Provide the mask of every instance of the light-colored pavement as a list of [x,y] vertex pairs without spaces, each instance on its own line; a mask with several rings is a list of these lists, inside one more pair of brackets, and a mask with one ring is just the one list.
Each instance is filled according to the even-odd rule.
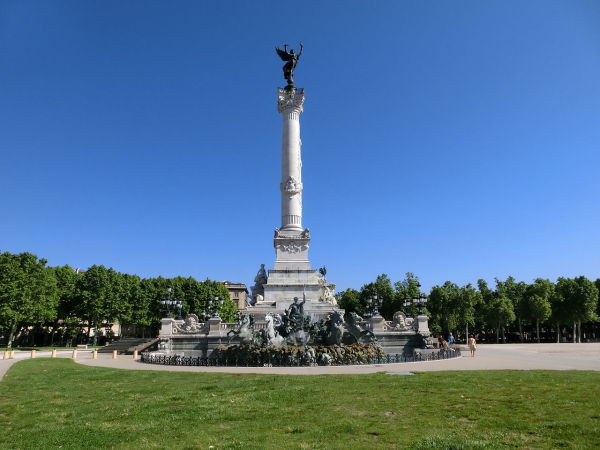
[[[31,351],[15,351],[14,359],[3,360],[4,351],[0,351],[0,381],[8,369],[16,362],[26,359],[30,359],[31,355]],[[87,359],[92,359],[91,350],[82,350],[78,350],[78,358]],[[57,350],[57,356],[63,358],[70,358],[72,354],[72,350]],[[47,358],[51,356],[51,351],[36,351],[36,358]]]
[[[584,344],[519,344],[479,345],[475,357],[470,357],[468,351],[463,351],[463,357],[449,360],[414,363],[383,364],[356,366],[304,367],[196,367],[152,365],[134,361],[131,356],[121,355],[116,359],[112,359],[110,354],[98,354],[98,360],[92,360],[91,351],[79,351],[77,362],[91,366],[135,370],[147,370],[236,373],[307,375],[336,374],[360,374],[382,372],[413,372],[459,370],[501,370],[505,369],[520,370],[589,370],[600,371],[600,343],[586,343]],[[0,360],[0,377],[13,362],[30,357],[28,352],[17,352],[14,360]],[[71,351],[61,351],[59,357],[70,357]],[[51,352],[38,352],[38,357],[49,357]]]

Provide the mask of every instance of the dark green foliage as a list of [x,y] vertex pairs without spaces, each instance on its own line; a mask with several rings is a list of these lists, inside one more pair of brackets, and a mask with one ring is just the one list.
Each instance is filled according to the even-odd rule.
[[364,311],[367,309],[368,302],[376,297],[382,305],[380,309],[381,314],[389,320],[393,316],[394,302],[394,290],[392,286],[392,283],[387,274],[382,274],[377,276],[375,282],[362,286],[359,296],[361,305]]
[[7,343],[10,348],[16,332],[20,326],[26,323],[34,325],[39,325],[56,318],[59,300],[59,291],[57,287],[57,282],[52,273],[46,267],[47,260],[39,259],[34,255],[30,253],[13,254],[6,252],[0,255],[0,326],[7,334]]
[[[394,297],[393,302],[389,304],[386,308],[381,307],[385,311],[384,317],[388,317],[391,318],[395,312],[404,310],[404,306],[403,303],[405,299],[412,299],[417,297],[423,293],[420,288],[419,278],[412,273],[408,272],[403,280],[394,283]],[[418,312],[418,305],[411,302],[411,305],[407,307],[407,312],[414,317]]]
[[360,315],[364,314],[364,306],[361,302],[360,297],[360,292],[350,288],[336,294],[336,299],[340,308],[345,310],[346,313],[356,312]]
[[[70,266],[46,267],[46,261],[28,253],[16,254],[0,253],[0,337],[9,342],[22,330],[30,333],[29,338],[16,342],[22,345],[67,345],[82,341],[81,329],[101,328],[118,321],[123,326],[144,327],[144,335],[155,335],[164,312],[160,302],[167,296],[167,288],[172,287],[172,297],[183,301],[183,314],[195,313],[201,319],[208,310],[208,299],[221,298],[225,301],[219,308],[220,317],[227,322],[235,322],[236,307],[224,285],[211,280],[199,281],[191,277],[157,278],[142,279],[136,275],[120,273],[111,268],[95,265],[83,273],[76,273]],[[429,316],[431,330],[445,334],[452,332],[464,342],[466,328],[484,342],[522,339],[534,329],[538,341],[542,333],[548,339],[560,340],[560,330],[573,329],[573,340],[599,336],[597,322],[600,311],[598,299],[599,279],[593,282],[584,277],[558,279],[557,283],[539,278],[529,285],[509,277],[504,281],[497,279],[495,288],[490,288],[485,280],[478,280],[477,289],[470,285],[460,286],[450,281],[431,289],[423,312]],[[412,303],[405,307],[403,301],[425,293],[421,291],[418,277],[407,272],[404,279],[394,282],[385,274],[378,275],[374,282],[363,285],[360,290],[349,289],[335,294],[340,308],[363,315],[369,312],[369,301],[376,296],[381,304],[379,311],[389,321],[397,311],[405,311],[410,317],[417,314],[418,306]],[[582,333],[582,322],[587,335]],[[44,339],[35,338],[45,333]]]
[[[5,253],[0,254],[0,335],[10,344],[20,330],[45,330],[48,337],[36,345],[74,344],[83,326],[89,331],[92,327],[101,328],[117,321],[123,325],[129,324],[157,329],[164,312],[160,303],[167,295],[167,288],[172,286],[173,296],[183,301],[183,313],[196,313],[201,318],[209,298],[219,297],[225,301],[218,309],[223,320],[231,322],[235,319],[236,307],[224,285],[210,280],[198,281],[193,278],[176,277],[172,279],[158,278],[142,279],[136,275],[125,274],[100,265],[92,266],[82,273],[76,273],[70,266],[46,267],[46,261],[28,253],[17,254]],[[28,341],[26,345],[35,344]]]
[[556,285],[556,295],[560,298],[560,302],[563,306],[563,311],[564,319],[572,321],[588,321],[596,319],[596,311],[598,300],[598,289],[593,282],[582,276],[573,279],[559,278]]

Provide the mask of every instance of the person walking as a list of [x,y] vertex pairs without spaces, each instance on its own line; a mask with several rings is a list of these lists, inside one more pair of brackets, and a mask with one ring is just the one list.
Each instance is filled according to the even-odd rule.
[[474,337],[472,336],[470,336],[468,340],[468,344],[472,358],[473,357],[475,356],[476,346],[476,341]]

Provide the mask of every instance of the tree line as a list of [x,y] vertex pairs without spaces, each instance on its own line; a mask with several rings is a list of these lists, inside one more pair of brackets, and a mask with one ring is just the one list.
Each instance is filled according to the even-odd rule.
[[[29,253],[14,254],[5,252],[0,254],[0,338],[10,346],[17,339],[21,345],[62,345],[89,340],[91,332],[118,322],[123,326],[131,325],[148,329],[150,334],[156,335],[164,311],[160,302],[166,298],[168,287],[172,288],[172,297],[182,300],[182,314],[194,313],[201,317],[209,306],[209,299],[220,296],[225,302],[217,307],[224,322],[235,321],[236,307],[224,285],[212,280],[199,281],[191,277],[146,278],[119,272],[101,265],[95,265],[80,273],[69,266],[47,267],[47,261]],[[510,277],[505,280],[495,279],[495,286],[491,286],[484,280],[462,286],[449,281],[434,287],[428,293],[422,292],[418,277],[408,272],[402,281],[392,282],[386,274],[378,275],[375,281],[362,286],[360,290],[350,289],[335,294],[339,305],[349,313],[368,314],[376,296],[380,304],[379,311],[389,321],[397,310],[412,316],[418,314],[418,305],[411,302],[405,306],[405,300],[428,294],[424,311],[429,317],[430,330],[439,333],[473,334],[483,341],[558,341],[567,336],[574,341],[598,337],[600,279],[592,281],[582,276],[574,278],[559,277],[555,282],[539,278],[528,284]]]
[[[546,279],[538,278],[531,283],[516,280],[510,275],[506,280],[495,279],[495,286],[491,286],[483,279],[478,280],[476,285],[468,284],[460,286],[450,281],[433,287],[428,294],[424,311],[429,317],[429,325],[432,332],[446,334],[451,332],[466,337],[469,333],[478,336],[481,341],[494,342],[521,341],[557,341],[569,337],[573,342],[600,337],[597,324],[600,316],[599,294],[600,278],[592,281],[583,276],[572,278],[559,277],[555,282]],[[407,273],[403,280],[393,283],[386,274],[379,275],[374,282],[363,285],[360,290],[348,289],[336,295],[339,305],[348,312],[368,313],[375,295],[381,304],[379,310],[387,320],[391,320],[395,311],[403,311],[412,316],[418,314],[418,305],[412,302],[405,307],[405,299],[412,299],[425,294],[421,289],[418,278],[413,273]]]
[[223,304],[215,306],[224,321],[234,321],[237,306],[230,298],[228,290],[220,283],[211,280],[199,281],[191,277],[157,278],[142,278],[138,276],[119,272],[101,265],[93,265],[84,272],[78,272],[68,265],[55,267],[47,266],[47,261],[29,253],[14,254],[5,252],[0,254],[0,338],[4,340],[7,346],[12,346],[16,338],[21,345],[66,345],[97,337],[97,333],[90,333],[117,322],[123,326],[130,324],[147,328],[155,335],[165,312],[160,302],[168,296],[168,287],[172,288],[171,296],[181,301],[183,314],[194,313],[201,317],[209,306],[209,300],[218,297],[224,300]]

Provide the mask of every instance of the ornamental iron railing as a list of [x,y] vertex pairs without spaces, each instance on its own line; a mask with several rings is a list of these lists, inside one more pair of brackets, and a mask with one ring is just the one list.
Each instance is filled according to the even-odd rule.
[[402,354],[386,355],[374,358],[359,358],[352,361],[327,363],[323,361],[311,361],[301,355],[258,355],[250,353],[244,357],[231,358],[217,357],[186,356],[145,353],[141,353],[141,362],[152,364],[183,366],[228,367],[288,367],[311,366],[332,366],[355,365],[384,364],[415,362],[423,362],[456,358],[461,356],[460,349],[444,349],[439,351],[429,352],[418,352],[408,355]]

